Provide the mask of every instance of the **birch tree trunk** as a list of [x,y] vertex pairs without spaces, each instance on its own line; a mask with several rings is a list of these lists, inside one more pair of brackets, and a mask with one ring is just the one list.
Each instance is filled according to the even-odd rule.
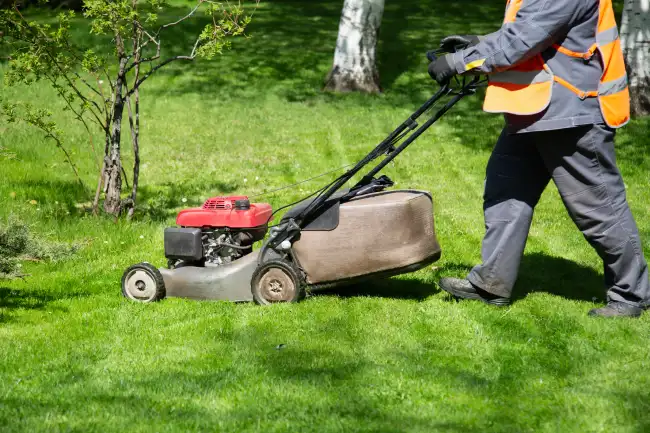
[[[118,94],[116,100],[114,114],[111,129],[111,143],[109,153],[106,157],[105,173],[106,177],[105,184],[106,191],[103,208],[106,213],[115,216],[119,216],[122,206],[121,196],[122,186],[122,180],[121,141],[121,122],[123,114],[124,104],[124,100],[122,95]],[[121,93],[121,88],[123,84],[118,77],[116,87]]]
[[650,114],[650,0],[625,0],[621,26],[621,42],[625,57],[629,75],[631,95],[631,104],[632,112],[637,115]]
[[372,93],[380,92],[379,75],[376,64],[376,49],[379,31],[384,9],[384,0],[345,0],[342,13],[334,58],[334,64],[326,80],[325,90],[343,92],[358,91]]
[[124,49],[124,45],[120,36],[116,34],[116,45],[119,62],[119,66],[115,88],[115,100],[111,122],[111,131],[109,152],[105,157],[105,171],[106,179],[104,184],[106,191],[103,208],[105,212],[116,217],[120,214],[122,206],[121,194],[122,190],[122,183],[121,136],[121,124],[125,102],[124,89],[126,81],[126,66],[128,60]]

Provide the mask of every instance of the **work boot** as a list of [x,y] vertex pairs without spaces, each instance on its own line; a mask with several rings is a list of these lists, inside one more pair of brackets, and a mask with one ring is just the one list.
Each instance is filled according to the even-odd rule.
[[510,299],[494,295],[479,288],[470,283],[467,279],[447,278],[442,278],[439,282],[440,288],[458,299],[477,300],[491,305],[500,306],[506,306],[510,304]]
[[597,309],[593,309],[589,311],[588,315],[596,317],[626,317],[637,318],[641,316],[643,309],[639,307],[635,306],[622,302],[611,301],[605,306]]

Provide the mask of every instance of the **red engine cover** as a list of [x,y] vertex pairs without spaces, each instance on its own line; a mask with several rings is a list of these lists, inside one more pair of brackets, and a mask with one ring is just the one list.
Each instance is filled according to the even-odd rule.
[[194,208],[181,211],[178,215],[176,221],[177,225],[185,227],[216,227],[239,228],[252,228],[262,226],[268,223],[272,213],[271,205],[266,203],[250,203],[250,209],[244,210],[235,209],[235,200],[247,200],[248,196],[232,196],[230,197],[216,197],[208,199],[201,208]]

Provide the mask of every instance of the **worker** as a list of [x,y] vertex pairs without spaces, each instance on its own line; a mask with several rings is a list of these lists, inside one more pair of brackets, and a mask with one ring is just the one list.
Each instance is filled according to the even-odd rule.
[[[604,277],[607,288],[607,306],[590,310],[588,315],[606,317],[639,317],[650,304],[650,283],[638,229],[627,203],[625,185],[615,161],[614,139],[615,130],[629,122],[629,95],[626,72],[611,0],[511,0],[507,3],[504,23],[498,31],[484,36],[449,36],[440,45],[449,52],[430,63],[429,74],[441,84],[457,74],[488,74],[489,81],[483,109],[491,113],[504,113],[506,123],[487,164],[484,192],[484,215],[486,231],[482,244],[482,263],[471,270],[465,279],[446,278],[440,279],[440,287],[458,299],[476,300],[499,306],[509,304],[536,205],[550,178],[554,181],[569,215],[604,262]],[[466,47],[455,51],[456,46]]]

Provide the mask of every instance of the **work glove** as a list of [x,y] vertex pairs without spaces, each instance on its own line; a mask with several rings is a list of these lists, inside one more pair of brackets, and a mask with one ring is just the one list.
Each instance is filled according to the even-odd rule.
[[452,35],[444,38],[440,43],[440,48],[446,52],[452,53],[464,48],[471,47],[477,45],[480,41],[480,37],[476,35]]
[[450,79],[457,74],[457,72],[453,64],[452,54],[447,54],[443,56],[438,58],[429,64],[428,71],[430,76],[439,83],[445,83]]

